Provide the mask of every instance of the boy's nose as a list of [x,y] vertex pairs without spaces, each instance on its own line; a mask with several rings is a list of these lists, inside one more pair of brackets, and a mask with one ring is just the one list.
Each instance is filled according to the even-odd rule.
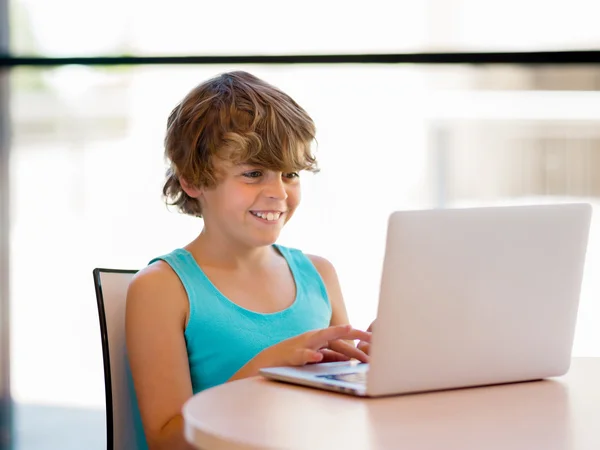
[[280,176],[279,178],[274,180],[265,187],[265,193],[268,197],[281,200],[285,200],[288,196],[286,188],[284,183]]

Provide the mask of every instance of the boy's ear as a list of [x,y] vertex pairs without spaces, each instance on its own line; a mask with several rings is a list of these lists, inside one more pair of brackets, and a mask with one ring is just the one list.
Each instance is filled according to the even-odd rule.
[[186,180],[182,177],[181,178],[180,176],[179,181],[183,190],[189,197],[194,198],[199,198],[202,194],[202,189],[194,186],[192,185]]

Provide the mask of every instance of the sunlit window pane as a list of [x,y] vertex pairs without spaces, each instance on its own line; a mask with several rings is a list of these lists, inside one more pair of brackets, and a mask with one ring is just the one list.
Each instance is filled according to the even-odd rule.
[[388,0],[373,0],[366,2],[339,0],[322,1],[310,0],[292,4],[271,0],[250,1],[230,0],[225,6],[220,2],[191,2],[187,0],[172,0],[168,2],[150,2],[138,0],[105,0],[101,2],[74,0],[9,0],[11,7],[12,43],[15,53],[52,55],[145,54],[253,54],[360,53],[430,51],[502,51],[592,49],[600,45],[596,19],[600,14],[600,4],[595,0],[572,0],[568,2],[544,2],[509,0],[498,2],[467,0],[438,0],[403,2]]

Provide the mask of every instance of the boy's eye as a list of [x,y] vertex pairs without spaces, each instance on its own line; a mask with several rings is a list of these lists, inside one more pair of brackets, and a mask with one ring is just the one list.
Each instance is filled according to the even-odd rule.
[[245,177],[250,178],[257,178],[261,176],[262,174],[262,172],[257,170],[254,171],[246,172],[242,175]]
[[299,173],[297,172],[292,172],[288,173],[284,173],[283,176],[290,179],[297,178],[299,177]]

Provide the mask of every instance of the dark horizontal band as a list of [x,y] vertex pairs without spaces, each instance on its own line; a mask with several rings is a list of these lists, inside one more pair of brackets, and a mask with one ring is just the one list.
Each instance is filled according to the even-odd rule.
[[86,57],[48,57],[26,56],[0,55],[0,68],[26,66],[41,67],[71,65],[102,66],[129,65],[192,65],[245,64],[397,64],[401,63],[418,64],[508,64],[531,65],[579,65],[600,64],[600,50],[580,50],[576,51],[512,52],[452,53],[412,53],[388,54],[287,55],[207,56],[108,56]]

